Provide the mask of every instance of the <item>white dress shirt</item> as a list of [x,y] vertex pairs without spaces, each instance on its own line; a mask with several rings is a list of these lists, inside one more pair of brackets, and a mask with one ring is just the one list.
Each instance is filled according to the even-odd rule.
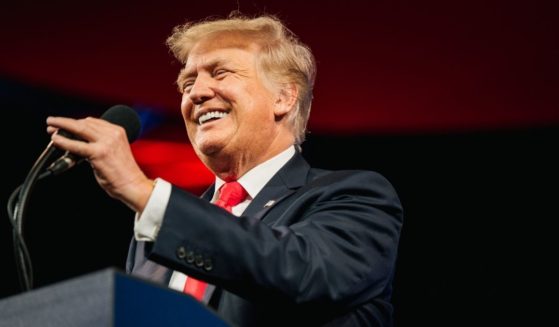
[[[144,210],[141,214],[136,214],[134,229],[134,236],[137,241],[149,241],[153,242],[157,237],[170,196],[171,192],[171,184],[163,179],[157,178],[154,188]],[[251,202],[267,183],[292,157],[295,153],[296,149],[292,146],[274,157],[255,167],[243,175],[238,181],[248,193],[247,199],[232,208],[232,213],[237,216],[241,215]],[[187,278],[188,277],[184,274],[174,270],[169,285],[170,288],[182,291]],[[214,193],[211,202],[214,203],[218,197],[217,190],[226,182],[216,176]],[[205,296],[204,299],[207,304],[208,297]]]

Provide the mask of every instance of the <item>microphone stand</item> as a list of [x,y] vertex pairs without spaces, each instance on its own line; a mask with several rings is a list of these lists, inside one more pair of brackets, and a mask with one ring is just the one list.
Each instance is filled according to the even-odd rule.
[[[8,214],[12,228],[14,250],[14,254],[16,259],[16,266],[21,287],[26,291],[32,290],[33,285],[33,269],[28,249],[23,236],[23,221],[26,213],[31,192],[37,181],[52,174],[52,172],[48,170],[39,175],[42,168],[56,150],[51,141],[33,165],[23,183],[14,190],[9,199],[8,204]],[[18,202],[14,204],[14,202],[17,194],[18,196]]]

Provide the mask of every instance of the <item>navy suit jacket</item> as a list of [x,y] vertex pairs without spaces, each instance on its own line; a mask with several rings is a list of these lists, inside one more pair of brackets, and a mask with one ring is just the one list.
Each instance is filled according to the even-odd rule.
[[285,326],[304,324],[308,326],[392,326],[392,309],[391,303],[392,283],[403,216],[403,212],[398,196],[389,182],[378,173],[358,170],[330,171],[311,168],[298,152],[267,184],[252,201],[240,218],[210,203],[213,187],[200,198],[173,186],[170,198],[156,242],[150,243],[132,241],[126,268],[132,274],[167,284],[173,269],[215,285],[216,289],[209,304],[222,318],[233,326]]

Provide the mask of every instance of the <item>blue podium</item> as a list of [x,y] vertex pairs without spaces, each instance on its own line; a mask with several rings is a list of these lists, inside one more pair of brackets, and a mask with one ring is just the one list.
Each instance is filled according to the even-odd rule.
[[0,300],[0,327],[26,327],[30,326],[53,327],[83,327],[106,327],[181,326],[200,326],[225,327],[229,326],[213,312],[192,297],[126,274],[113,267],[5,298]]

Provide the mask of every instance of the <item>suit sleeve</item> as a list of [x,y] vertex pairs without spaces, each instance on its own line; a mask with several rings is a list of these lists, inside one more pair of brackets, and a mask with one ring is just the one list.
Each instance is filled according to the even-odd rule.
[[151,249],[150,259],[222,287],[242,297],[254,300],[262,297],[299,304],[311,303],[350,306],[390,293],[392,279],[403,216],[402,208],[396,192],[385,178],[373,172],[358,171],[334,173],[316,180],[287,200],[283,207],[273,209],[262,221],[249,217],[238,218],[219,208],[174,187],[157,240]]

